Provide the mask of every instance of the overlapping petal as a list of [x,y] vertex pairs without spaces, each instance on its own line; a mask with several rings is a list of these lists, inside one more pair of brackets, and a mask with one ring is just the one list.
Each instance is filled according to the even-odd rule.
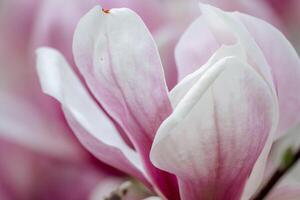
[[123,128],[132,142],[135,148],[142,156],[145,169],[149,176],[151,182],[168,197],[176,199],[177,193],[168,189],[176,190],[176,182],[171,175],[165,173],[153,167],[149,159],[149,153],[154,136],[160,124],[171,112],[171,106],[169,100],[162,67],[157,48],[150,33],[140,18],[132,11],[128,9],[122,9],[102,10],[100,6],[96,6],[81,19],[74,34],[73,50],[75,61],[89,88],[108,114]]
[[300,120],[300,93],[298,92],[300,83],[300,60],[295,50],[282,33],[269,24],[262,20],[244,14],[236,13],[235,16],[240,19],[251,34],[262,51],[266,59],[271,70],[278,97],[280,108],[280,123],[277,131],[278,133],[278,137],[286,133],[288,129],[296,125]]
[[[205,5],[201,5],[202,16],[193,23],[183,36],[178,44],[176,51],[176,57],[179,70],[179,78],[181,79],[204,64],[213,53],[217,49],[223,44],[228,44],[239,42],[246,51],[248,63],[256,69],[269,83],[273,87],[277,94],[280,107],[280,121],[276,136],[278,138],[287,131],[287,129],[294,125],[300,120],[298,115],[299,105],[299,94],[296,89],[300,82],[300,67],[299,58],[291,45],[279,31],[272,26],[261,20],[244,14],[236,13],[229,13],[223,12],[218,9]],[[205,45],[201,42],[192,42],[195,41],[205,41]]]
[[218,199],[239,199],[242,194],[245,184],[264,146],[276,124],[276,101],[269,86],[252,67],[235,57],[227,57],[217,62],[195,83],[178,104],[171,116],[164,121],[157,133],[151,152],[151,159],[156,166],[177,175],[179,179],[180,190],[182,199],[205,199],[209,198]]
[[122,139],[111,122],[106,115],[93,100],[61,54],[54,49],[46,48],[38,49],[38,54],[37,67],[43,91],[57,99],[61,103],[72,128],[84,145],[97,157],[104,162],[131,174],[141,177],[142,170],[140,161],[138,156]]

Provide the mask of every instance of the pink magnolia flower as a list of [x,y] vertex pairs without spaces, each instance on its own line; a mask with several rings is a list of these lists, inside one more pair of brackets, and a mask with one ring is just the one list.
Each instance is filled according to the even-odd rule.
[[[249,199],[258,189],[262,181],[265,167],[272,143],[299,121],[300,95],[297,91],[300,81],[300,62],[295,50],[278,30],[262,20],[240,13],[228,13],[207,5],[201,5],[202,14],[187,30],[178,43],[175,53],[180,81],[169,93],[167,88],[162,66],[156,45],[149,31],[139,16],[134,12],[126,8],[107,10],[103,10],[100,6],[96,6],[80,19],[73,37],[73,52],[75,63],[83,79],[81,80],[60,52],[54,49],[45,47],[38,50],[37,68],[41,84],[44,92],[56,98],[62,105],[63,112],[70,126],[83,145],[102,161],[140,180],[161,197],[167,199]],[[160,197],[150,197],[156,199]]]

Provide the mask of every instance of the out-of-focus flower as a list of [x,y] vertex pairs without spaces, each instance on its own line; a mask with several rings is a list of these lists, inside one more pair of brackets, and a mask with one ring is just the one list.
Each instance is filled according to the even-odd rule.
[[119,9],[103,10],[99,5],[92,9],[79,21],[73,37],[73,51],[75,63],[84,82],[78,76],[60,52],[51,48],[42,48],[38,50],[37,66],[41,84],[44,92],[54,97],[61,103],[65,117],[82,144],[102,161],[139,179],[161,197],[174,200],[179,199],[248,199],[256,192],[262,181],[265,167],[272,143],[300,120],[299,112],[300,96],[297,90],[300,84],[300,61],[294,49],[278,30],[262,20],[240,13],[228,13],[207,5],[201,5],[202,16],[190,26],[180,40],[175,53],[180,81],[169,94],[166,84],[163,69],[155,43],[150,33],[139,16],[134,12],[126,8]]

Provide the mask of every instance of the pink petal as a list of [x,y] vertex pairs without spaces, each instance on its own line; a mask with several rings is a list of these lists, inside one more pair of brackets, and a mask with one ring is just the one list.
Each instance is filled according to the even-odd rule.
[[187,93],[200,78],[204,75],[207,70],[211,68],[214,64],[222,59],[229,57],[237,57],[241,60],[246,61],[246,56],[244,50],[240,44],[238,43],[239,44],[231,45],[224,45],[222,46],[217,50],[215,52],[207,62],[207,63],[203,64],[202,67],[195,71],[195,72],[188,75],[179,83],[181,84],[177,84],[175,88],[172,89],[169,95],[170,97],[173,108],[177,106],[178,104]]
[[163,70],[156,46],[149,32],[140,18],[132,11],[128,9],[113,9],[109,11],[102,11],[98,5],[85,15],[80,21],[75,32],[74,38],[73,49],[75,61],[93,94],[103,107],[108,114],[125,130],[132,142],[135,148],[143,158],[144,165],[151,181],[160,190],[168,197],[175,200],[177,193],[168,189],[177,187],[173,177],[153,167],[149,159],[149,153],[155,133],[160,124],[171,112],[171,106],[168,97],[167,90],[163,74]]
[[236,17],[240,18],[254,38],[261,49],[270,67],[274,79],[280,107],[280,121],[277,133],[277,138],[278,137],[286,133],[289,128],[296,125],[300,120],[300,93],[298,92],[300,84],[300,60],[295,50],[282,33],[267,23],[259,19],[243,14],[236,14]]
[[[97,166],[89,162],[74,162],[62,159],[57,159],[50,156],[46,156],[27,149],[15,144],[6,142],[0,139],[0,194],[1,200],[26,199],[30,199],[49,200],[53,199],[60,200],[77,200],[88,199],[91,193],[100,182],[108,181],[111,178],[118,179],[122,179],[122,177],[117,177],[114,174],[112,169],[109,170],[98,164]],[[7,197],[3,199],[2,196]]]
[[166,119],[158,130],[151,152],[151,160],[157,167],[177,175],[179,180],[181,198],[190,200],[203,199],[240,199],[245,184],[270,134],[276,126],[276,102],[270,88],[262,78],[248,65],[235,57],[227,57],[217,62],[209,69],[205,73],[186,94],[179,103],[170,117]]
[[112,123],[101,109],[94,101],[85,88],[81,83],[64,58],[58,51],[50,48],[43,48],[38,50],[37,67],[39,76],[43,91],[57,99],[62,105],[68,120],[76,135],[90,151],[98,158],[104,162],[133,175],[138,177],[142,177],[141,172],[142,168],[137,153],[128,147],[116,130]]
[[157,44],[162,61],[163,64],[165,77],[168,88],[171,89],[176,85],[178,77],[177,68],[175,61],[174,52],[175,47],[180,36],[181,32],[177,27],[165,27],[167,28],[162,28],[161,30],[156,32],[154,36]]
[[147,0],[143,1],[137,0],[111,0],[107,1],[101,1],[101,4],[103,8],[107,9],[116,8],[120,8],[125,7],[135,11],[143,20],[152,33],[156,31],[163,25],[167,22],[167,17],[165,13],[161,11],[162,7],[162,2],[155,0]]
[[[297,89],[300,84],[300,65],[299,58],[293,48],[280,32],[270,25],[263,21],[249,16],[237,13],[226,13],[208,6],[201,5],[203,15],[193,23],[183,36],[178,44],[176,52],[176,56],[179,69],[179,78],[182,78],[204,64],[205,62],[220,45],[231,43],[236,39],[243,45],[247,53],[248,61],[270,84],[276,90],[280,107],[280,121],[276,136],[277,138],[284,133],[291,127],[295,125],[299,120],[300,98]],[[202,43],[192,42],[197,40],[205,41],[205,45]]]
[[282,27],[282,25],[278,16],[268,4],[266,1],[256,0],[247,1],[239,0],[233,0],[235,1],[229,0],[201,0],[202,3],[207,3],[227,11],[237,11],[261,18],[278,27]]
[[175,51],[175,55],[176,61],[178,68],[178,77],[180,81],[187,75],[193,72],[206,63],[211,56],[220,46],[218,42],[214,37],[212,33],[207,26],[203,18],[198,18],[192,23],[182,36],[177,45]]
[[[273,87],[273,78],[270,70],[262,52],[250,33],[238,19],[230,13],[225,12],[217,8],[203,4],[199,4],[202,12],[202,16],[194,22],[182,37],[178,44],[176,57],[179,70],[179,78],[181,79],[205,63],[215,50],[222,45],[230,45],[240,43],[247,55],[248,63]],[[194,55],[194,58],[188,59],[184,59],[184,54],[189,55]],[[203,43],[194,43],[193,46],[191,42],[198,40],[205,41],[205,47]],[[188,41],[189,46],[185,45]]]
[[59,158],[70,160],[82,160],[86,155],[75,138],[72,133],[63,120],[53,118],[41,109],[37,108],[37,106],[30,102],[20,99],[18,95],[10,95],[2,93],[0,101],[0,138],[28,148],[34,151]]
[[0,32],[0,43],[2,44],[0,48],[0,91],[1,95],[0,102],[0,137],[38,152],[53,156],[71,160],[76,160],[81,159],[87,155],[76,139],[67,125],[58,103],[51,98],[43,94],[38,83],[38,79],[32,57],[34,53],[30,51],[30,44],[32,31],[36,17],[38,11],[42,1],[34,0],[16,1],[18,0],[5,0],[0,2],[0,23],[4,28]]

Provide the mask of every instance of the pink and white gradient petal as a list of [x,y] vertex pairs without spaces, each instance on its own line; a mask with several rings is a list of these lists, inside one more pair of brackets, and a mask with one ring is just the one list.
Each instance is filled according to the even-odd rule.
[[170,117],[166,119],[158,130],[151,152],[151,160],[156,166],[178,176],[181,198],[190,200],[211,198],[218,199],[239,199],[242,195],[244,187],[253,168],[276,124],[276,102],[268,85],[252,67],[235,57],[227,57],[215,63],[194,85],[181,100]]
[[163,70],[156,45],[150,33],[141,19],[137,14],[126,8],[103,11],[100,6],[96,6],[83,17],[79,22],[74,35],[73,50],[75,61],[89,88],[95,97],[104,109],[126,132],[133,145],[142,158],[143,165],[150,181],[155,186],[157,190],[161,190],[163,194],[172,199],[177,199],[176,184],[176,179],[171,175],[156,169],[149,160],[149,152],[157,129],[163,120],[171,113],[172,109],[168,97],[167,89],[164,77]]
[[[142,167],[137,153],[126,144],[118,133],[111,121],[91,97],[86,89],[82,84],[64,58],[58,51],[50,48],[42,48],[37,51],[37,68],[42,88],[45,93],[54,97],[60,102],[70,124],[77,136],[90,151],[97,157],[104,162],[130,174],[135,175],[138,177],[143,177]],[[109,150],[110,154],[106,154]]]

